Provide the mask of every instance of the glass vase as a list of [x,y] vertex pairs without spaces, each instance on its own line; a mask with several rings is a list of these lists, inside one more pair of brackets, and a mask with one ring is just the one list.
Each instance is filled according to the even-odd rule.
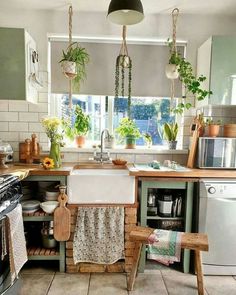
[[49,157],[54,160],[54,168],[58,168],[61,167],[61,159],[60,144],[53,141],[51,141],[51,144]]

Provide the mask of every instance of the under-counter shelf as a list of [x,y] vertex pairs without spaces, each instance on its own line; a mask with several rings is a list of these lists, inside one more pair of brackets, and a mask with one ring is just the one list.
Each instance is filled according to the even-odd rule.
[[57,248],[49,249],[41,247],[36,247],[30,246],[32,247],[28,247],[27,250],[28,259],[31,260],[43,260],[41,259],[48,260],[59,260],[60,258],[60,253],[58,249]]
[[23,213],[23,220],[26,221],[52,221],[53,219],[53,215],[51,214],[46,213],[41,209],[37,210],[36,212],[32,213]]
[[156,215],[158,216],[147,216],[146,219],[149,220],[184,220],[184,217],[163,217]]

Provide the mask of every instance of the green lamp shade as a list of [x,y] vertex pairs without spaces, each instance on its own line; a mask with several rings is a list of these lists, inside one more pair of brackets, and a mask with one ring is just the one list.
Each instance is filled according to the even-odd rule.
[[107,17],[110,22],[121,25],[129,25],[136,24],[142,21],[144,17],[143,8],[142,4],[140,0],[111,0],[108,10],[108,14]]

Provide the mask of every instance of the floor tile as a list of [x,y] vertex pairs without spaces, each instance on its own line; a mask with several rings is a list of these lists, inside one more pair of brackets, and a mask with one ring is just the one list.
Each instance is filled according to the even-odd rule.
[[88,293],[90,274],[65,274],[57,273],[55,276],[49,291],[47,295],[79,295],[87,295]]
[[27,295],[31,294],[36,295],[46,295],[54,276],[53,274],[22,274],[21,276],[22,284],[21,291],[20,289],[19,295]]
[[163,276],[164,281],[169,295],[180,295],[178,294],[185,295],[196,295],[198,294],[197,287],[197,279],[195,275],[185,274],[180,274],[173,272],[166,272]]
[[21,274],[54,274],[59,268],[58,262],[52,261],[48,262],[50,261],[28,261],[24,266],[22,270],[21,269]]
[[139,273],[135,280],[134,289],[132,292],[129,292],[130,295],[144,295],[142,294],[151,295],[168,295],[163,279],[161,273],[156,271],[156,273],[146,272],[145,270],[145,273]]
[[88,295],[127,295],[128,293],[126,287],[127,289],[127,282],[126,275],[124,274],[120,274],[114,273],[116,274],[108,273],[105,273],[101,274],[91,274],[90,284],[89,291]]
[[236,280],[231,276],[204,276],[205,286],[206,289],[209,295],[231,295],[236,294]]

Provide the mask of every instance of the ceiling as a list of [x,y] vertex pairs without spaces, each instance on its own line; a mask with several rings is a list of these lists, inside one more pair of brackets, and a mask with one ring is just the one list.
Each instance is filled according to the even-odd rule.
[[[144,12],[147,14],[170,13],[174,7],[178,7],[181,13],[198,14],[208,14],[231,15],[236,15],[236,1],[234,0],[166,0],[141,0],[144,8]],[[97,12],[106,13],[110,2],[110,0],[72,0],[68,1],[64,0],[0,0],[0,9],[19,9],[42,10],[67,10],[69,4],[72,4],[73,10],[77,11],[86,12]]]

